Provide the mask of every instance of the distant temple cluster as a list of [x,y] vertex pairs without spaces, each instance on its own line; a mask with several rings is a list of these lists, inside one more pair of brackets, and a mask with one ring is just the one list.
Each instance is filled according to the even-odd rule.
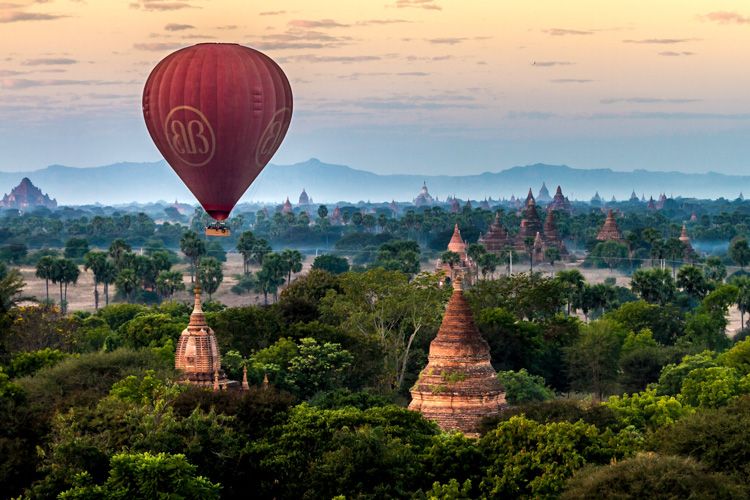
[[41,207],[52,209],[57,208],[57,201],[51,198],[32,183],[29,178],[23,178],[19,185],[12,189],[10,193],[5,195],[0,202],[0,207],[10,209],[27,210],[32,208]]
[[564,211],[569,204],[558,187],[557,193],[546,209],[546,221],[542,222],[537,211],[537,204],[530,188],[524,207],[521,213],[522,217],[518,233],[512,237],[503,226],[498,214],[486,233],[480,236],[479,243],[483,244],[488,251],[497,254],[511,248],[517,251],[526,252],[532,247],[534,258],[541,259],[548,248],[556,248],[562,256],[567,255],[567,250],[558,232],[555,220],[555,207],[560,207]]

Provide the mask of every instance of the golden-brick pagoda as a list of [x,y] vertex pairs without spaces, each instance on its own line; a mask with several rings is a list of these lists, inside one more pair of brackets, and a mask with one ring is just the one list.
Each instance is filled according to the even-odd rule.
[[461,237],[460,230],[457,223],[455,224],[454,231],[447,247],[448,251],[458,254],[459,258],[458,263],[448,263],[438,259],[437,266],[437,271],[443,271],[453,281],[458,275],[472,284],[477,273],[477,265],[468,255],[467,250],[468,246]]
[[430,345],[427,367],[422,370],[416,383],[411,389],[412,400],[409,409],[421,412],[425,417],[436,422],[445,431],[460,431],[471,436],[478,436],[478,426],[483,418],[498,415],[506,404],[505,392],[490,362],[490,350],[475,324],[470,307],[463,294],[461,277],[453,281],[454,288],[437,335]]
[[512,243],[507,231],[502,224],[500,217],[500,213],[498,211],[493,222],[489,227],[486,233],[479,238],[478,242],[483,245],[488,252],[498,254],[513,244]]
[[175,356],[175,368],[181,372],[181,382],[204,387],[211,387],[215,390],[224,389],[237,383],[229,381],[221,367],[221,357],[214,331],[208,325],[202,308],[200,286],[195,286],[195,293],[194,306],[187,328],[183,330],[177,344]]
[[609,209],[606,219],[596,238],[599,241],[613,241],[622,242],[622,235],[618,227],[615,219],[613,210]]

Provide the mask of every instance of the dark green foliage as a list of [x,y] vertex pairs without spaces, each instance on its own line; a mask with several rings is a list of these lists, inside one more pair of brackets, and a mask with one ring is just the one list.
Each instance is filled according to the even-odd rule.
[[670,426],[657,430],[650,440],[650,448],[660,453],[691,457],[706,465],[710,470],[734,475],[747,485],[750,485],[750,416],[750,396],[745,396],[723,408],[712,410],[704,410],[685,417]]
[[651,454],[640,454],[635,457],[608,465],[596,467],[587,467],[579,471],[566,485],[561,498],[570,500],[586,498],[607,499],[642,498],[662,498],[679,499],[683,498],[708,499],[732,499],[746,497],[747,491],[724,475],[709,472],[698,462],[684,458]]
[[316,257],[311,268],[326,271],[334,275],[343,273],[349,271],[350,266],[346,258],[333,255],[324,254]]
[[22,377],[32,375],[40,369],[53,366],[65,359],[67,355],[59,350],[46,348],[40,350],[27,352],[20,352],[13,355],[8,370],[8,375],[13,378]]
[[228,308],[220,312],[207,315],[208,320],[214,330],[222,333],[217,338],[222,351],[236,350],[246,357],[252,352],[269,346],[275,342],[279,337],[283,327],[283,322],[277,307],[265,307],[245,306],[246,307]]
[[517,371],[500,371],[497,375],[504,387],[506,394],[506,400],[509,404],[514,405],[531,402],[548,400],[554,398],[554,392],[545,386],[544,378],[530,374],[524,369]]

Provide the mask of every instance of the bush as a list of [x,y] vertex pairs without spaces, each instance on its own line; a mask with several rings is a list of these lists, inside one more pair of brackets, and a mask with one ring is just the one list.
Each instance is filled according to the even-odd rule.
[[545,401],[554,398],[554,392],[546,386],[543,378],[539,376],[530,374],[523,368],[518,371],[502,371],[496,374],[505,388],[507,402],[512,405],[536,401]]
[[691,459],[671,456],[660,456],[652,453],[648,453],[601,467],[587,467],[581,470],[567,482],[561,499],[570,499],[592,498],[600,499],[647,498],[691,498],[730,499],[744,497],[746,493],[744,489],[725,476],[707,471],[705,467]]

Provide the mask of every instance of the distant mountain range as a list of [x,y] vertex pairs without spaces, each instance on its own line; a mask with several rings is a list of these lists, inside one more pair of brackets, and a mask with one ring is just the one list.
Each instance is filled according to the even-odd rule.
[[[542,164],[515,167],[495,173],[488,172],[477,175],[434,176],[414,175],[381,175],[344,166],[323,163],[316,159],[292,165],[269,165],[250,188],[241,201],[282,203],[287,196],[295,203],[303,187],[316,203],[330,203],[340,201],[412,201],[425,181],[431,194],[442,200],[453,195],[463,199],[508,198],[512,195],[525,197],[530,186],[537,195],[542,182],[546,183],[552,195],[557,185],[561,185],[565,195],[571,199],[588,200],[597,192],[607,201],[614,195],[619,200],[626,200],[633,190],[639,195],[658,197],[661,192],[675,196],[709,198],[723,197],[733,199],[742,191],[750,192],[750,176],[735,176],[716,173],[695,174],[643,171],[621,172],[604,169],[589,170]],[[100,204],[111,205],[139,202],[169,201],[194,202],[194,198],[165,162],[149,163],[123,163],[91,168],[78,168],[55,165],[31,172],[0,173],[0,194],[9,192],[25,176],[61,204]]]

